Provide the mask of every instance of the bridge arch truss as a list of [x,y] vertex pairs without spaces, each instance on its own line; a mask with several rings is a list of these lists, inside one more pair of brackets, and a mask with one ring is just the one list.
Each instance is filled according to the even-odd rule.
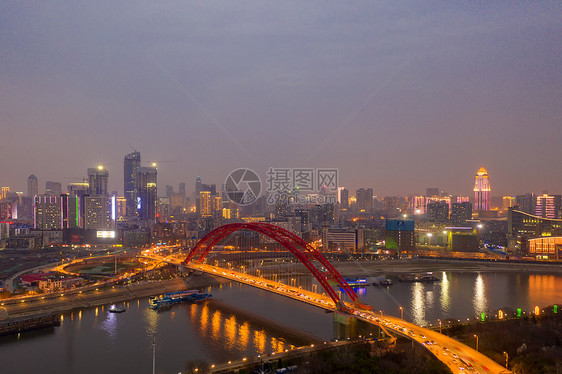
[[185,260],[185,264],[192,262],[201,263],[212,249],[222,240],[229,235],[235,232],[244,230],[256,232],[264,235],[276,241],[293,254],[310,272],[316,279],[337,306],[342,304],[339,295],[332,287],[328,281],[332,281],[343,290],[356,305],[361,305],[356,294],[339,273],[321,253],[298,236],[293,233],[273,224],[265,223],[233,223],[224,225],[210,232],[195,245],[188,254]]

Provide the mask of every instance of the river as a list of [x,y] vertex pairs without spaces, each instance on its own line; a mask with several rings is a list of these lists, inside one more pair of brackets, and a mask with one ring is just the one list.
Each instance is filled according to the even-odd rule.
[[[294,345],[304,344],[302,340],[286,336],[278,329],[270,328],[247,316],[253,313],[289,327],[328,340],[332,337],[332,316],[317,308],[262,290],[234,283],[227,283],[210,289],[216,301],[249,312],[242,316],[213,304],[183,304],[159,313],[148,308],[148,299],[142,299],[119,305],[127,307],[127,312],[119,314],[108,313],[109,306],[85,309],[64,314],[62,326],[0,338],[0,360],[3,374],[16,373],[131,373],[152,373],[153,336],[156,344],[156,372],[161,373],[177,373],[185,370],[186,362],[202,360],[212,364],[287,349]],[[544,306],[562,302],[562,276],[513,272],[439,272],[433,274],[442,280],[434,283],[402,283],[397,281],[390,287],[371,286],[357,290],[365,302],[386,313],[399,316],[401,305],[406,319],[422,325],[435,322],[439,319],[454,318],[463,320],[476,317],[482,312],[491,312],[504,308],[531,310],[537,305]]]

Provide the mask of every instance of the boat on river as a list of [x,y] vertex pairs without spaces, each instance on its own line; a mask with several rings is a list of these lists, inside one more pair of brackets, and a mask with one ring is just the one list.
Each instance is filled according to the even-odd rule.
[[418,273],[404,274],[399,276],[399,281],[404,282],[433,282],[441,280],[433,275],[431,271],[426,273]]
[[190,302],[194,302],[203,301],[209,299],[213,295],[196,290],[189,290],[187,291],[182,291],[167,293],[158,297],[149,298],[149,302],[152,309],[157,310],[162,310],[169,309],[173,305],[185,301]]

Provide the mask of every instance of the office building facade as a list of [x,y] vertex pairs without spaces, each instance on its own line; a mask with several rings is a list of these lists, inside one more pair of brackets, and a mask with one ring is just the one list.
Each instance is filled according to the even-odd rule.
[[135,151],[124,156],[124,197],[126,201],[126,216],[133,216],[137,214],[136,189],[136,181],[138,168],[140,167],[141,157],[140,152]]
[[145,223],[154,223],[156,219],[157,207],[158,200],[157,197],[157,171],[156,167],[139,167],[137,170],[136,191],[137,195],[136,197],[137,201],[137,213],[139,218],[147,222]]

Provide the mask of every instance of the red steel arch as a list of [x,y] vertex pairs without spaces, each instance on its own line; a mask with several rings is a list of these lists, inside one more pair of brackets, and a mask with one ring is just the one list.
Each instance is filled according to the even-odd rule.
[[281,244],[293,254],[312,274],[318,281],[337,306],[341,306],[340,299],[338,295],[327,281],[331,280],[338,284],[339,287],[343,289],[353,302],[357,306],[364,309],[371,309],[371,307],[361,304],[356,294],[343,278],[339,272],[328,262],[324,256],[313,247],[296,235],[276,225],[265,223],[234,223],[222,226],[210,232],[197,243],[189,253],[184,262],[187,264],[191,261],[201,263],[215,245],[227,236],[236,231],[247,230],[257,232],[267,236]]

